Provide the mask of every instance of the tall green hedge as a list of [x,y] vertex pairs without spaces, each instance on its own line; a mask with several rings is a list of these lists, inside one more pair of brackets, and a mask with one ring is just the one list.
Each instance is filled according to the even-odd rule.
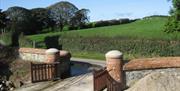
[[126,54],[129,54],[134,55],[138,54],[142,56],[180,56],[180,40],[173,41],[169,40],[149,40],[137,39],[119,38],[121,37],[113,38],[92,37],[88,38],[79,38],[67,37],[69,38],[64,38],[60,41],[63,46],[63,49],[70,50],[68,51],[83,52],[81,51],[88,52],[92,52],[103,53],[103,54],[110,50],[119,50]]

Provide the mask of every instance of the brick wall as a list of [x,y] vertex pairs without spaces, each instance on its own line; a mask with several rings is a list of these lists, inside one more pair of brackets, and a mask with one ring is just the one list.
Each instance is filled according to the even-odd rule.
[[45,62],[46,61],[46,57],[45,52],[47,50],[43,49],[29,48],[20,48],[19,51],[19,57],[24,60],[36,62]]
[[[19,57],[23,60],[35,62],[41,62],[46,63],[47,59],[47,56],[45,52],[46,52],[46,49],[29,48],[19,48],[18,53],[19,51]],[[60,67],[62,77],[66,77],[70,75],[70,62],[71,54],[69,52],[62,50],[60,50],[60,54],[59,55],[60,57],[58,61],[60,61],[61,69]]]

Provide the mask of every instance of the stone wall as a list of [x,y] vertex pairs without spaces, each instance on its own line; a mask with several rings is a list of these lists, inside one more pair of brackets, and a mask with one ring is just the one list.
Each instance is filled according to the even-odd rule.
[[123,69],[125,76],[126,84],[129,88],[130,87],[133,85],[142,78],[152,73],[153,72],[167,73],[169,72],[173,73],[178,77],[180,77],[180,57],[164,57],[162,58],[154,58],[138,59],[132,60],[129,62],[123,65]]
[[45,50],[46,51],[45,49],[41,49],[29,48],[20,48],[19,51],[19,57],[23,60],[35,62],[45,62],[46,60]]
[[[46,49],[42,49],[30,48],[21,48],[17,51],[19,51],[19,57],[23,60],[34,62],[36,62],[47,63],[48,59],[52,59],[47,57],[51,57],[46,54],[47,53]],[[63,78],[69,76],[70,74],[70,62],[71,54],[69,52],[62,50],[60,50],[57,55],[58,55],[58,59],[56,61],[60,62],[60,67],[61,73]]]

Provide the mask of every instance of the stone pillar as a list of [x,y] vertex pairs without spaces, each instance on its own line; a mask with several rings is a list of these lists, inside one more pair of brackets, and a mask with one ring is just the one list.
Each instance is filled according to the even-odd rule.
[[71,70],[70,60],[71,56],[70,52],[64,50],[60,50],[60,55],[59,53],[60,57],[60,61],[63,66],[62,73],[61,77],[62,75],[62,78],[66,78],[66,77],[70,76]]
[[[45,54],[46,52],[46,63],[53,63],[58,61],[60,57],[59,56],[59,50],[54,48],[49,48],[51,49],[46,50]],[[47,74],[49,78],[55,78],[52,76],[56,76],[53,74],[55,74],[55,70],[53,67],[52,69],[47,67],[46,71],[47,69],[46,73],[47,71],[46,75]],[[47,66],[48,66],[48,65],[47,64]]]
[[59,50],[54,48],[49,48],[51,49],[46,50],[46,63],[52,63],[59,60]]
[[123,73],[123,55],[120,51],[116,50],[112,50],[112,51],[107,52],[105,56],[106,56],[106,64],[108,72],[112,79],[113,77],[114,81],[116,81],[119,85],[120,83],[121,88],[124,88],[124,84]]

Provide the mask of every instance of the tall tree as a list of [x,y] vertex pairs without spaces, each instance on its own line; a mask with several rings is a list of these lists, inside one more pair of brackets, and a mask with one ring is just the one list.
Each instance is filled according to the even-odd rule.
[[56,22],[56,23],[60,28],[62,32],[64,26],[68,24],[70,20],[74,15],[77,10],[78,12],[78,8],[76,6],[69,2],[65,1],[61,1],[61,2],[55,4],[47,8],[51,11],[50,12],[52,17]]
[[173,7],[170,11],[170,15],[172,16],[170,16],[166,25],[165,31],[168,32],[173,32],[177,31],[180,32],[180,0],[170,0],[168,1],[172,1],[173,5]]
[[5,13],[1,11],[3,10],[0,9],[0,29],[3,29],[6,25],[6,23],[8,19],[6,17]]
[[75,27],[81,26],[88,22],[89,20],[88,13],[91,12],[87,9],[82,9],[78,10],[76,13],[75,11],[75,15],[71,18],[70,23],[69,21],[70,26]]
[[10,21],[7,27],[9,28],[7,29],[17,32],[23,32],[25,34],[33,34],[37,31],[33,31],[35,30],[33,29],[35,24],[33,22],[33,17],[31,16],[31,12],[27,9],[20,7],[15,7],[17,6],[13,7],[11,7],[7,9],[9,10],[5,11],[7,15],[7,16],[10,20]]
[[36,30],[39,31],[46,28],[53,27],[55,23],[54,22],[50,17],[49,11],[45,8],[35,8],[31,10],[31,13],[33,18],[36,25],[35,26]]
[[18,7],[14,6],[16,7],[11,7],[6,10],[8,11],[5,11],[6,14],[9,19],[9,21],[7,25],[8,25],[7,28],[7,29],[12,31],[12,37],[11,35],[12,40],[11,38],[12,41],[11,44],[12,42],[11,46],[15,47],[19,47],[19,35],[22,33],[27,34],[31,34],[35,33],[34,29],[33,29],[35,24],[32,22],[33,18],[32,19],[31,13],[30,11],[26,9],[21,7]]

